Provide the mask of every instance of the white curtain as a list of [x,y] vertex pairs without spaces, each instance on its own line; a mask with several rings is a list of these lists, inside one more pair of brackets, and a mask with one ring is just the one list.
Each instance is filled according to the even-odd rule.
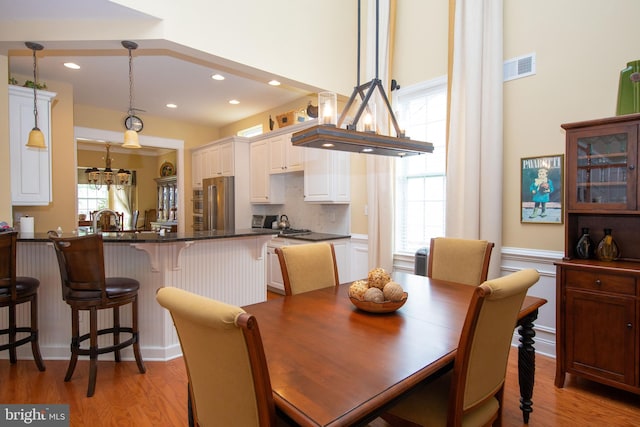
[[[394,208],[393,161],[391,157],[372,155],[367,155],[368,241],[368,253],[369,269],[381,267],[390,272],[393,268],[393,240]],[[389,62],[390,28],[392,12],[390,4],[391,0],[379,0],[379,51],[378,76],[389,97]],[[366,82],[376,77],[375,37],[376,33],[376,0],[369,0],[368,5],[366,42]],[[378,119],[376,123],[378,133],[388,134],[389,124],[384,114],[386,107],[380,102],[376,102],[376,112]]]
[[503,0],[449,0],[455,7],[452,54],[450,58],[450,79],[451,83],[447,172],[446,236],[488,240],[495,243],[489,274],[490,278],[499,276],[502,233],[503,151],[503,70]]

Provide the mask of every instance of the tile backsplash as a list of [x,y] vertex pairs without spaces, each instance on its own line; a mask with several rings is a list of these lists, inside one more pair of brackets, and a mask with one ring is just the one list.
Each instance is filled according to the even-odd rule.
[[278,215],[286,214],[290,222],[291,228],[302,229],[309,229],[315,232],[338,234],[350,234],[350,204],[321,204],[304,202],[304,179],[303,172],[292,172],[285,175],[285,203],[281,205],[253,205],[253,214]]

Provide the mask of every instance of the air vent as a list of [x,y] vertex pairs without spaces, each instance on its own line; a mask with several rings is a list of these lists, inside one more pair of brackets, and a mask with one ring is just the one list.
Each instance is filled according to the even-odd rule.
[[503,67],[504,81],[512,80],[536,74],[535,62],[536,64],[535,52],[527,55],[514,58],[505,61]]

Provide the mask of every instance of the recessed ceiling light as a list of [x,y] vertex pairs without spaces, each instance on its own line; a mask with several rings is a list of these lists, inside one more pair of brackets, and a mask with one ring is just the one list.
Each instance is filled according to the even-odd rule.
[[170,103],[166,104],[166,107],[169,108],[176,109],[177,107],[177,105],[172,103]]
[[80,67],[78,64],[71,62],[65,62],[63,65],[68,68],[76,70],[81,68]]
[[330,148],[334,147],[334,144],[330,143],[324,143],[323,142],[322,147],[326,148]]
[[363,151],[361,152],[368,153],[375,151],[371,148],[365,148],[362,150]]
[[275,86],[279,86],[281,83],[277,80],[272,80],[267,83],[270,85]]
[[225,79],[225,77],[219,74],[213,74],[211,77],[212,79],[220,81]]
[[229,103],[235,105],[236,105],[240,103],[238,100],[234,99],[230,100],[229,99]]

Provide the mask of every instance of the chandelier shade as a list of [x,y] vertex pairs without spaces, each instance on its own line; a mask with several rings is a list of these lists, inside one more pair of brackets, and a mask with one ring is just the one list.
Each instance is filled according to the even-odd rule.
[[118,190],[131,185],[131,180],[132,172],[121,168],[115,173],[111,167],[112,158],[110,156],[110,149],[111,145],[107,143],[106,146],[105,169],[101,170],[96,167],[87,168],[84,173],[87,181],[95,190],[105,185],[108,191],[112,185],[115,185]]
[[38,126],[37,94],[37,63],[36,52],[44,49],[44,47],[40,44],[32,42],[25,42],[26,47],[32,50],[33,54],[33,79],[34,105],[34,127],[30,132],[26,146],[31,148],[44,149],[46,148],[45,138],[44,135]]

